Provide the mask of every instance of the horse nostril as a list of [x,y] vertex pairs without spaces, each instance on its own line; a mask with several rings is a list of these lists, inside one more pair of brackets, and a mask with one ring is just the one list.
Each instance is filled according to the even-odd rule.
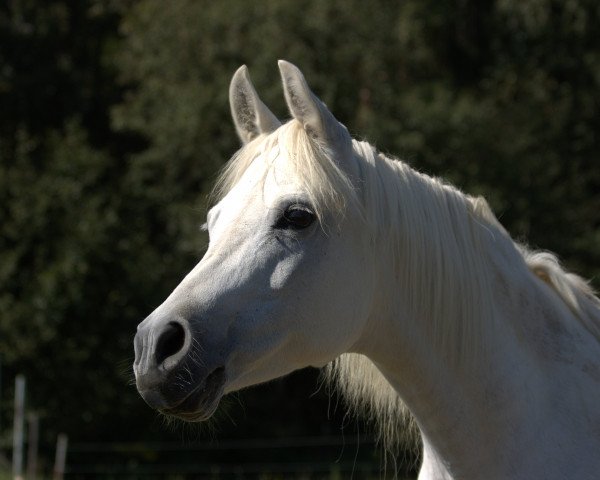
[[160,335],[156,345],[155,356],[156,363],[159,367],[168,358],[178,353],[184,347],[185,341],[185,331],[181,324],[171,321]]

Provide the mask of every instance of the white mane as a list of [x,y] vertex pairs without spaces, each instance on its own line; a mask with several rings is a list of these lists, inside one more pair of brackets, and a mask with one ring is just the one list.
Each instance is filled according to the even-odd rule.
[[[297,121],[292,120],[269,135],[261,135],[236,153],[219,178],[213,194],[218,198],[227,193],[258,155],[277,149],[286,153],[318,214],[327,211],[352,212],[353,218],[363,222],[380,254],[394,259],[390,274],[395,275],[408,303],[405,308],[428,326],[436,344],[432,347],[444,352],[449,362],[479,361],[487,354],[482,332],[493,328],[498,320],[494,308],[492,282],[495,276],[508,273],[512,277],[545,282],[555,292],[556,302],[567,305],[577,319],[600,341],[600,302],[583,279],[564,271],[553,254],[531,251],[514,243],[496,219],[483,198],[473,198],[438,180],[416,172],[403,162],[386,157],[366,142],[353,141],[353,148],[360,170],[360,179],[352,179],[338,166],[331,154],[313,141]],[[337,383],[344,396],[357,408],[368,409],[377,422],[386,445],[397,441],[407,416],[399,396],[369,359],[359,354],[344,354],[327,367],[326,376]]]

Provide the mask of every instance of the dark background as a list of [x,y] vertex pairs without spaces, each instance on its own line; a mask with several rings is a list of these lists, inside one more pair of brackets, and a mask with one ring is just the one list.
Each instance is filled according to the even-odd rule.
[[[132,340],[137,324],[158,305],[200,258],[208,240],[198,227],[205,220],[206,196],[219,168],[239,146],[229,115],[228,84],[235,69],[245,62],[262,99],[281,117],[287,116],[276,63],[280,57],[299,65],[314,90],[351,132],[429,174],[443,176],[469,193],[486,195],[503,225],[520,241],[558,253],[568,268],[600,284],[600,138],[600,4],[595,0],[410,0],[398,1],[332,0],[204,1],[178,0],[6,0],[0,6],[0,361],[3,367],[0,400],[0,451],[9,459],[14,374],[27,376],[27,407],[41,416],[42,454],[51,462],[57,432],[67,432],[74,450],[100,442],[205,442],[215,439],[338,437],[344,432],[353,442],[364,426],[349,416],[325,388],[318,389],[318,373],[310,369],[228,399],[208,427],[167,426],[145,405],[131,384]],[[372,446],[367,437],[361,456],[371,456]],[[243,462],[241,448],[226,461]],[[339,452],[333,451],[324,459],[334,464]]]

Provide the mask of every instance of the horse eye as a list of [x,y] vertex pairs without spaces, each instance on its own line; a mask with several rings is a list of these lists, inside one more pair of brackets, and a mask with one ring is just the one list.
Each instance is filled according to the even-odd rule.
[[314,213],[307,209],[305,206],[293,205],[286,209],[278,225],[281,228],[287,228],[302,229],[306,228],[312,224],[316,217],[315,217]]

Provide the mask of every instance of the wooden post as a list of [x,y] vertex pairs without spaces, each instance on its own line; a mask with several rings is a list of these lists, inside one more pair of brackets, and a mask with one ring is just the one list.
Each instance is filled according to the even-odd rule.
[[68,438],[66,434],[60,433],[57,438],[56,455],[53,476],[53,480],[63,480],[66,462],[66,456],[68,444]]
[[28,414],[28,444],[27,467],[27,480],[36,480],[39,434],[39,416],[35,413]]
[[25,387],[25,377],[22,375],[17,375],[15,379],[14,423],[13,430],[13,460],[12,458],[13,476],[14,480],[23,480],[23,444],[24,422]]
[[3,431],[1,422],[2,416],[2,360],[0,356],[0,442],[2,439],[2,435],[1,435]]

